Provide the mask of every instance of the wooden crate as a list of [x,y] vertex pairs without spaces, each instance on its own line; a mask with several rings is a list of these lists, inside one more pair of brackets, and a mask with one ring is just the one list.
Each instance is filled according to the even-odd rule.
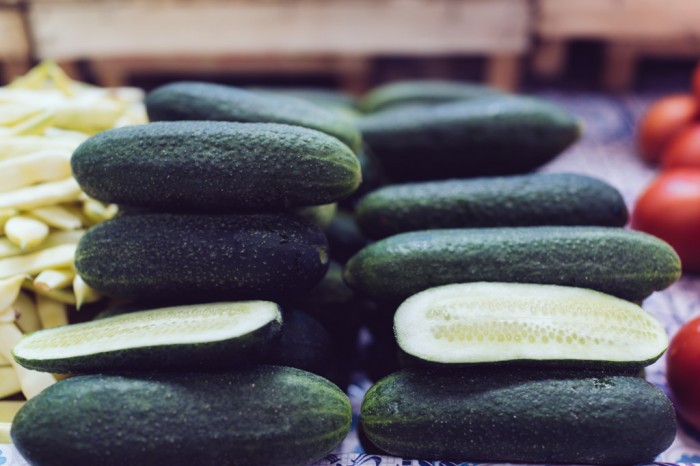
[[[137,68],[147,64],[147,60],[155,57],[162,68],[169,60],[175,68],[195,61],[221,65],[221,57],[233,57],[232,67],[243,58],[266,59],[269,68],[275,60],[297,57],[307,61],[319,56],[326,67],[330,57],[340,57],[341,68],[354,61],[380,55],[411,55],[466,54],[490,56],[489,80],[504,87],[513,87],[517,73],[517,57],[527,49],[529,34],[529,17],[528,0],[202,0],[30,0],[29,12],[37,58],[49,57],[61,60],[85,59],[118,63],[123,69],[131,59]],[[119,74],[113,65],[110,73]]]
[[633,80],[637,60],[640,56],[653,55],[673,56],[678,55],[700,57],[700,0],[537,0],[534,23],[536,32],[542,41],[535,58],[535,71],[542,75],[557,75],[562,71],[566,56],[565,49],[566,41],[574,39],[593,39],[605,41],[607,45],[602,80],[605,87],[612,90],[628,89]]
[[28,35],[25,29],[25,23],[22,10],[18,0],[0,0],[0,66],[1,64],[0,84],[6,83],[18,76],[23,74],[28,70],[30,62],[30,49],[28,41]]

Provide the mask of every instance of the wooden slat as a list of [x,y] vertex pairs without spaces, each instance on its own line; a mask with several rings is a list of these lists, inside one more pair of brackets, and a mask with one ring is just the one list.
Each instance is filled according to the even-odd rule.
[[696,0],[538,0],[537,7],[536,30],[539,35],[548,38],[639,39],[673,38],[700,38],[700,1]]
[[527,0],[277,0],[189,1],[103,0],[97,1],[33,0],[29,5],[37,58],[71,59],[95,57],[192,55],[290,53],[375,55],[380,54],[487,53],[495,52],[514,54],[524,52],[528,42],[529,18]]
[[28,57],[29,49],[20,10],[11,8],[0,8],[0,60],[9,59],[24,59]]

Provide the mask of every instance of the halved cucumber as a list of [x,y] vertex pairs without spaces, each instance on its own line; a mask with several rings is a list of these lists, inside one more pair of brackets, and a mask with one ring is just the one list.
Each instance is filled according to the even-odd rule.
[[55,373],[124,370],[154,370],[235,367],[260,361],[279,334],[282,318],[278,304],[266,301],[243,301],[200,304],[162,308],[129,313],[84,323],[42,330],[23,337],[13,350],[14,359],[25,368]]
[[410,297],[397,310],[394,319],[394,328],[398,344],[404,353],[422,362],[451,365],[516,361],[546,363],[563,365],[643,367],[658,359],[667,347],[668,339],[663,326],[652,315],[633,303],[592,290],[550,285],[478,282],[443,286],[429,289]]

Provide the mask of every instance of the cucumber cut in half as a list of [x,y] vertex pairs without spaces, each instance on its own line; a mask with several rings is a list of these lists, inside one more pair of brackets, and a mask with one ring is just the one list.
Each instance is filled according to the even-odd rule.
[[14,358],[20,365],[33,370],[59,373],[134,370],[210,369],[236,367],[259,362],[280,335],[282,317],[278,304],[266,301],[243,301],[199,304],[160,308],[124,314],[84,323],[70,325],[38,331],[23,337],[13,349]]
[[405,362],[453,366],[486,363],[506,363],[547,364],[565,366],[583,366],[602,369],[608,366],[633,370],[646,366],[659,358],[667,348],[668,337],[661,323],[652,315],[633,303],[592,290],[551,285],[476,282],[442,286],[423,291],[406,300],[397,310],[394,317],[394,329],[398,345],[407,357]]

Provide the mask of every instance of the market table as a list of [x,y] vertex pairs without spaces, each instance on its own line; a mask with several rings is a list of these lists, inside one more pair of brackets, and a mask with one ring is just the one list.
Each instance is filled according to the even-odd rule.
[[[624,96],[614,97],[583,93],[576,94],[548,92],[540,94],[568,108],[581,119],[584,125],[584,136],[581,141],[542,169],[547,172],[574,172],[594,176],[605,180],[620,190],[630,210],[636,199],[655,174],[655,169],[642,163],[635,154],[634,141],[634,131],[636,123],[643,110],[656,96]],[[364,373],[355,373],[347,391],[353,407],[353,429],[343,443],[335,452],[318,462],[313,466],[467,466],[475,463],[446,462],[395,458],[364,453],[358,441],[356,430],[358,415],[363,395],[372,383]],[[644,308],[655,315],[664,325],[669,335],[673,335],[681,325],[693,316],[700,315],[700,276],[684,276],[675,284],[666,290],[654,294],[643,303]],[[656,461],[668,464],[700,463],[700,435],[679,428],[675,442],[669,449],[658,457]],[[669,394],[665,376],[665,361],[663,357],[646,370],[647,379]],[[11,445],[0,445],[0,466],[25,466],[26,464]]]

